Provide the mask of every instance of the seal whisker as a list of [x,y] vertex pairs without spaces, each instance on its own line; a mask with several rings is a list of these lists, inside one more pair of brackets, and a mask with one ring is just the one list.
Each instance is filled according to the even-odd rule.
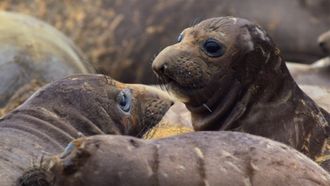
[[160,82],[160,86],[162,90],[165,90],[164,84],[165,85],[163,78],[164,77],[162,77],[157,74],[159,82]]
[[165,88],[165,84],[162,77],[159,77],[158,79],[160,82],[160,86],[162,90],[167,90]]
[[165,84],[166,92],[169,93],[170,93],[169,87],[170,86]]
[[[143,125],[141,129],[140,128],[140,132],[139,130],[136,136],[138,137],[142,137],[144,132],[146,128],[146,127],[150,127],[148,125],[148,123],[146,123],[145,117],[140,117],[140,124],[142,124]],[[143,110],[141,109],[143,108],[139,107],[140,112]]]
[[205,107],[211,114],[212,112],[212,111],[206,104],[206,103],[201,104],[204,106],[202,107]]
[[162,79],[163,85],[165,91],[168,92],[168,87],[167,86],[166,81],[163,77]]
[[44,160],[44,156],[45,156],[43,152],[42,152],[38,166],[41,167],[42,167]]
[[166,79],[164,78],[166,77],[162,77],[158,78],[161,80],[163,86],[163,90],[167,92],[167,93],[171,92],[169,90],[169,87],[167,86],[169,86]]
[[[158,130],[156,126],[152,127],[144,134],[144,135],[146,139],[150,139],[154,137],[156,133],[157,129]],[[154,130],[151,130],[152,129]]]
[[149,124],[145,124],[140,130],[137,135],[137,137],[141,137],[144,132],[145,131],[151,128],[150,125],[152,124],[147,125]]
[[201,22],[199,21],[203,19],[200,17],[195,17],[197,18],[193,18],[195,19],[193,20],[191,25],[190,26],[190,27],[194,27],[198,24],[197,23]]

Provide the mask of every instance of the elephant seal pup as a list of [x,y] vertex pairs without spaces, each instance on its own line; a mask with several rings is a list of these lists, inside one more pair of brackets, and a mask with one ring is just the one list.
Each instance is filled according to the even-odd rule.
[[2,186],[14,185],[18,177],[22,175],[24,171],[31,167],[31,163],[41,159],[41,157],[62,152],[66,145],[75,139],[81,136],[89,136],[97,134],[117,134],[130,135],[140,137],[146,132],[148,128],[153,127],[162,117],[172,104],[171,101],[155,92],[150,88],[140,85],[129,85],[120,83],[104,75],[75,75],[62,80],[57,81],[48,85],[37,92],[24,103],[12,112],[4,116],[0,121],[0,178]]
[[195,130],[231,130],[245,132],[270,138],[292,146],[315,160],[328,151],[327,142],[329,135],[329,125],[330,117],[328,113],[317,105],[299,88],[291,76],[279,51],[265,31],[259,26],[244,19],[232,17],[220,17],[205,20],[194,26],[186,29],[179,35],[178,43],[164,49],[155,59],[152,65],[154,71],[162,82],[183,101],[192,114],[192,123]]
[[[158,140],[144,140],[123,136],[100,135],[77,139],[70,143],[62,154],[45,161],[44,166],[50,170],[43,173],[49,177],[41,176],[42,180],[56,186],[89,186],[93,185],[102,186],[114,185],[118,186],[125,185],[135,186],[144,185],[166,185],[170,186],[185,185],[195,186],[206,185],[267,186],[289,185],[294,186],[330,186],[330,175],[314,162],[296,150],[285,145],[265,138],[243,133],[225,131],[227,132],[196,132]],[[26,186],[33,185],[31,181]]]

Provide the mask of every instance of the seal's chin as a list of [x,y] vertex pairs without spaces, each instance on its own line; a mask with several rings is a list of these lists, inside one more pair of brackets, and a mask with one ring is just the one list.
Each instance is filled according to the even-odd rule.
[[206,87],[209,82],[207,76],[205,75],[197,75],[193,76],[194,72],[187,72],[185,73],[190,75],[188,76],[184,76],[183,74],[181,78],[179,75],[171,75],[174,74],[179,74],[177,73],[171,72],[169,72],[165,73],[156,73],[161,88],[172,94],[179,100],[184,103],[187,103],[192,101],[196,102],[196,99],[205,99],[205,91]]
[[188,93],[192,90],[190,89],[182,88],[177,82],[173,81],[172,82],[168,82],[165,86],[167,90],[171,90],[169,91],[174,94],[177,99],[184,103],[188,102],[190,100],[188,95],[186,94]]
[[173,94],[176,98],[185,103],[189,101],[189,97],[190,98],[195,95],[196,92],[199,92],[200,88],[201,87],[198,87],[194,86],[194,83],[189,84],[187,83],[182,83],[174,79],[167,77],[159,78],[160,82],[161,88]]
[[152,128],[158,124],[169,109],[169,108],[175,103],[169,100],[157,99],[155,99],[150,98],[143,101],[145,102],[144,110],[143,114],[141,114],[143,118],[139,118],[141,125],[139,127],[137,134],[134,136],[141,137]]

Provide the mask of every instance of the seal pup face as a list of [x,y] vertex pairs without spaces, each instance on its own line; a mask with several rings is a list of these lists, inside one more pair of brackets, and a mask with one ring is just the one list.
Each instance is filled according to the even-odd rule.
[[273,91],[264,92],[260,89],[272,86],[269,82],[279,83],[283,80],[283,76],[290,77],[282,60],[277,49],[271,39],[261,27],[244,19],[232,17],[220,17],[205,20],[194,26],[186,29],[179,35],[177,43],[166,48],[157,55],[153,63],[152,67],[160,81],[185,103],[187,107],[192,113],[194,129],[198,130],[204,128],[205,123],[210,123],[210,121],[198,121],[205,120],[205,115],[213,115],[212,121],[235,120],[230,117],[235,107],[244,96],[246,97],[241,105],[245,105],[253,99],[258,99],[256,94],[273,94]]
[[174,103],[159,91],[150,87],[142,85],[133,85],[121,83],[103,75],[74,75],[50,84],[36,93],[24,104],[19,109],[29,108],[33,105],[41,109],[50,111],[58,117],[66,120],[85,135],[100,134],[123,134],[141,137],[148,129],[158,123],[169,108]]
[[[258,50],[265,53],[265,49],[261,47],[257,49],[261,43],[256,44],[254,36],[271,46],[272,42],[265,32],[258,26],[253,24],[246,20],[232,17],[216,18],[208,19],[192,27],[186,29],[178,36],[178,43],[168,47],[161,51],[155,59],[152,65],[154,71],[162,83],[166,84],[174,92],[185,102],[190,102],[189,100],[194,99],[194,103],[199,100],[208,99],[216,88],[221,87],[230,86],[235,79],[248,82],[248,73],[256,73],[254,67],[246,65],[242,59],[248,54],[253,51]],[[214,82],[218,82],[223,78],[223,82],[219,84],[214,84]],[[262,64],[255,64],[256,68]],[[244,74],[239,74],[245,69]],[[237,70],[238,67],[242,70]]]

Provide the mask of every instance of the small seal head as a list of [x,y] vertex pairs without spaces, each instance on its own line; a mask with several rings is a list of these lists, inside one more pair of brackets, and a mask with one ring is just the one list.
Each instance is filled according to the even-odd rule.
[[[43,88],[37,92],[22,105],[11,114],[22,112],[26,114],[30,113],[33,117],[40,118],[44,112],[45,114],[43,125],[47,126],[48,122],[54,125],[49,129],[58,127],[56,121],[60,121],[61,126],[68,124],[66,136],[69,136],[69,130],[73,128],[84,136],[92,136],[98,134],[110,134],[129,135],[138,137],[142,137],[148,130],[159,122],[173,103],[169,98],[158,89],[143,85],[135,84],[125,84],[114,80],[107,76],[101,75],[75,75],[52,83]],[[22,186],[49,186],[54,184],[54,175],[49,172],[51,165],[48,160],[25,171],[19,179],[17,185]],[[65,163],[65,172],[69,174],[73,173],[76,169],[89,155],[80,151],[78,153],[79,158]],[[79,145],[79,139],[69,144],[61,155],[62,160],[72,154]],[[9,114],[4,117],[10,117]],[[55,131],[60,131],[60,128]]]
[[55,114],[59,118],[64,118],[79,131],[85,136],[99,134],[115,134],[130,135],[140,137],[149,129],[157,124],[173,103],[171,100],[159,91],[148,86],[136,84],[127,84],[121,83],[107,76],[101,75],[74,75],[50,84],[36,93],[24,104],[18,109],[22,110],[37,107]]
[[[245,19],[230,17],[220,17],[205,20],[196,25],[186,29],[181,33],[176,44],[169,46],[159,53],[156,57],[152,65],[153,69],[160,81],[168,87],[180,99],[185,103],[187,107],[193,114],[205,112],[211,113],[218,109],[222,114],[222,118],[228,117],[228,113],[233,107],[246,93],[255,94],[262,92],[262,88],[273,86],[268,82],[280,83],[284,76],[291,78],[284,63],[279,55],[279,51],[275,46],[272,40],[260,26]],[[196,126],[198,122],[198,118],[194,117],[194,128],[198,130],[205,128],[207,126]],[[252,96],[250,96],[247,102],[251,102]],[[221,104],[222,108],[216,108]],[[218,113],[216,117],[221,117]]]
[[[233,85],[233,81],[238,80],[243,84],[250,84],[256,75],[265,65],[269,60],[271,53],[276,53],[275,47],[273,47],[273,43],[264,30],[257,25],[253,24],[246,20],[232,17],[215,18],[208,19],[192,27],[185,29],[179,36],[177,44],[165,48],[155,59],[152,65],[153,70],[162,82],[166,84],[180,97],[187,102],[193,102],[196,104],[201,104],[212,95],[210,91],[218,87],[214,82],[222,79],[222,83],[221,87]],[[192,101],[193,97],[199,98]],[[257,58],[264,58],[263,60]]]
[[[162,82],[168,86],[187,104],[193,106],[205,104],[209,106],[206,102],[215,92],[220,86],[223,92],[227,92],[231,86],[236,85],[236,81],[245,86],[252,83],[260,72],[266,74],[270,71],[276,72],[280,70],[280,64],[276,61],[272,64],[267,64],[271,57],[279,53],[271,39],[261,27],[248,21],[248,20],[232,17],[221,17],[208,19],[192,27],[185,29],[180,35],[178,39],[178,43],[164,49],[155,59],[152,65],[153,70]],[[263,78],[270,78],[267,75]]]

